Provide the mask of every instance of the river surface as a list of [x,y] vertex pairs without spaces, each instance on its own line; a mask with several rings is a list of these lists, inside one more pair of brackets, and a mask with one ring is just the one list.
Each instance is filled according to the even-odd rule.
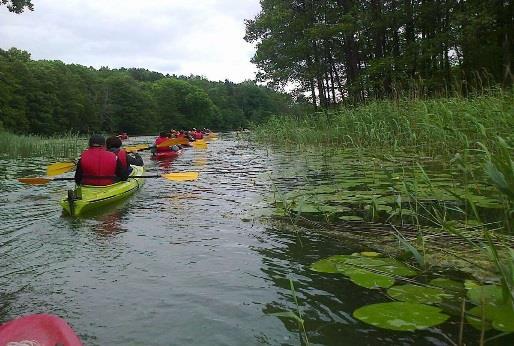
[[[362,305],[385,300],[379,291],[363,289],[338,276],[312,272],[307,268],[315,261],[336,254],[349,254],[360,249],[355,245],[342,243],[315,232],[298,236],[269,222],[272,206],[265,200],[273,188],[267,177],[277,169],[305,165],[305,157],[275,151],[239,139],[233,134],[227,134],[210,143],[207,150],[188,149],[172,164],[150,162],[148,152],[144,152],[147,173],[196,170],[201,174],[196,182],[172,182],[161,179],[148,179],[142,189],[126,201],[97,215],[76,219],[64,216],[58,203],[67,190],[73,186],[71,182],[56,182],[43,186],[22,185],[16,181],[17,177],[42,175],[50,159],[14,160],[0,159],[0,323],[29,313],[54,313],[66,319],[87,345],[301,345],[298,326],[294,321],[267,315],[274,312],[296,309],[288,280],[293,280],[311,345],[449,345],[458,336],[458,320],[453,320],[440,327],[414,333],[384,331],[360,322],[352,317],[352,312]],[[152,138],[135,138],[128,143],[149,142]],[[294,176],[284,180],[294,182]]]

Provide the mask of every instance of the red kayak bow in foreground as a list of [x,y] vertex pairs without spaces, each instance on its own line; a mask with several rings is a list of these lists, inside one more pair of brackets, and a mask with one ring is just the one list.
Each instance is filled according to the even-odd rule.
[[35,314],[18,318],[0,325],[0,345],[23,345],[46,346],[54,346],[58,345],[67,346],[81,346],[83,345],[78,337],[68,324],[62,319],[54,315],[42,314]]

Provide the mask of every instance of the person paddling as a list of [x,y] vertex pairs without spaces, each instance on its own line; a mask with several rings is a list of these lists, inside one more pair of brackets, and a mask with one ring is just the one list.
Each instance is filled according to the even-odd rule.
[[204,136],[202,132],[197,130],[196,128],[193,128],[193,135],[196,140],[200,140],[203,139]]
[[122,142],[117,136],[114,136],[107,138],[106,143],[107,150],[115,154],[122,165],[123,169],[128,171],[127,175],[131,173],[132,169],[131,165],[141,166],[145,165],[144,164],[143,160],[139,154],[135,153],[129,155],[123,148],[121,150]]
[[156,152],[163,152],[170,151],[170,148],[165,146],[166,147],[157,147],[161,144],[169,140],[170,139],[167,132],[161,132],[154,142],[154,147]]
[[89,148],[83,152],[77,164],[77,168],[75,174],[75,181],[77,185],[86,185],[103,186],[112,184],[119,180],[127,180],[128,176],[128,172],[122,165],[114,153],[107,151],[105,146],[106,142],[104,137],[100,135],[92,135],[89,141]]

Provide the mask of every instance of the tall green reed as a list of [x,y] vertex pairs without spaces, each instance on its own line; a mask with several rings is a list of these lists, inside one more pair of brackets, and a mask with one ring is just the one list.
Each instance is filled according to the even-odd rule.
[[514,91],[497,91],[491,94],[470,99],[460,97],[428,100],[404,99],[393,101],[373,101],[368,104],[352,108],[342,108],[324,113],[315,113],[301,117],[274,116],[265,123],[254,127],[253,135],[256,139],[273,143],[291,145],[329,145],[347,147],[387,148],[392,149],[403,147],[425,154],[435,154],[450,153],[467,148],[467,144],[481,142],[489,146],[499,134],[509,141],[514,140],[511,130],[514,126]]
[[69,133],[53,138],[48,138],[35,135],[19,135],[6,132],[0,132],[0,155],[10,158],[25,157],[76,157],[84,148],[86,144],[86,140],[77,134]]

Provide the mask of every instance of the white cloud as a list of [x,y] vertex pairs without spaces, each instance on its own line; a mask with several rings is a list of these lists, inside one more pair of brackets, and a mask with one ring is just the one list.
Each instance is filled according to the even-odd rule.
[[237,82],[254,77],[255,68],[249,61],[254,52],[254,47],[244,41],[244,19],[252,19],[259,11],[259,0],[95,0],[34,0],[35,11],[18,15],[9,13],[4,5],[0,7],[0,48],[7,49],[13,46],[31,52],[33,59],[54,59],[96,67],[104,66],[117,67],[141,67],[165,73],[202,75],[213,80],[229,79]]

